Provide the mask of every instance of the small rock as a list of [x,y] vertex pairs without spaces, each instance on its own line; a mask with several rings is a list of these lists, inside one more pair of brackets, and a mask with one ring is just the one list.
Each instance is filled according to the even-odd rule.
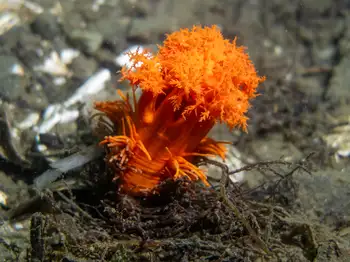
[[0,109],[0,127],[2,131],[2,143],[0,146],[0,151],[4,153],[3,157],[8,161],[14,163],[23,167],[30,167],[30,162],[27,157],[27,153],[30,149],[33,141],[33,134],[31,129],[21,130],[15,128],[19,123],[19,118],[24,115],[27,115],[27,112],[14,104],[3,103]]
[[302,158],[303,156],[302,152],[291,143],[288,143],[282,135],[277,133],[275,134],[271,134],[268,139],[264,139],[256,140],[252,142],[252,146],[255,150],[255,154],[259,156],[262,161],[267,161],[275,159],[282,159],[291,162],[296,161]]
[[113,72],[116,72],[120,70],[120,68],[119,66],[115,64],[115,54],[110,51],[110,50],[104,48],[100,48],[96,53],[96,56],[95,56],[101,66],[109,69]]
[[79,30],[75,30],[70,34],[70,38],[73,43],[79,48],[83,51],[90,54],[94,53],[98,50],[102,43],[103,39],[103,37],[99,32],[95,31],[88,31],[84,30],[84,31]]
[[65,34],[69,37],[71,33],[75,30],[79,29],[83,30],[86,29],[87,25],[86,21],[85,20],[81,14],[77,12],[71,12],[69,16],[65,17],[65,18],[62,23],[63,23],[63,26]]
[[37,84],[30,84],[27,88],[26,93],[21,97],[23,97],[21,103],[26,107],[33,109],[42,111],[43,110],[47,107],[49,103],[46,95],[43,91],[41,85]]
[[88,23],[89,22],[97,21],[109,16],[116,11],[121,12],[120,8],[116,8],[117,3],[118,2],[114,0],[104,1],[98,1],[95,0],[91,1],[83,1],[86,3],[82,4],[81,2],[78,12],[79,11]]
[[114,16],[109,16],[100,19],[94,23],[90,23],[88,26],[88,29],[100,32],[103,37],[104,46],[108,46],[108,50],[109,49],[114,52],[119,52],[126,47],[125,35],[130,24],[130,18],[126,17],[121,17],[121,18]]
[[55,133],[45,133],[39,135],[40,141],[40,143],[48,147],[48,148],[55,149],[63,149],[64,147],[64,143],[62,142],[62,138]]
[[80,79],[84,80],[89,77],[96,71],[97,67],[97,63],[96,61],[92,59],[88,59],[88,58],[82,55],[79,55],[78,57],[73,60],[69,67],[72,70],[75,77]]
[[153,37],[156,37],[163,34],[168,33],[179,27],[175,19],[168,18],[166,22],[165,22],[157,17],[151,17],[147,19],[140,18],[136,18],[132,20],[130,29],[127,36],[129,40],[134,41],[147,42],[151,42]]
[[302,8],[307,15],[307,13],[312,14],[316,14],[316,15],[324,13],[329,10],[331,9],[334,4],[332,0],[322,0],[318,1],[308,0],[303,0],[301,4]]
[[18,40],[20,36],[25,30],[23,27],[24,26],[17,26],[13,27],[5,33],[1,35],[0,36],[0,45],[2,50],[5,47],[10,48],[14,48],[17,44]]
[[350,63],[350,55],[349,55],[342,58],[339,64],[335,66],[333,70],[333,74],[330,80],[330,84],[328,88],[327,95],[327,97],[331,99],[336,102],[340,102],[342,104],[348,104],[350,100],[350,85],[349,87],[350,75],[349,69]]
[[12,101],[20,97],[24,90],[25,84],[26,86],[26,81],[25,77],[17,72],[15,68],[21,67],[20,63],[14,56],[8,55],[1,55],[0,58],[1,63],[0,64],[0,97],[7,99]]
[[60,29],[58,24],[57,17],[49,13],[45,12],[38,16],[34,21],[31,26],[32,30],[37,34],[41,35],[44,39],[52,40],[57,37],[60,33]]
[[20,35],[18,37],[14,50],[17,56],[27,68],[33,68],[37,65],[41,63],[45,55],[50,53],[51,50],[47,50],[50,48],[44,48],[43,46],[44,42],[40,36],[32,33],[29,28],[22,28]]

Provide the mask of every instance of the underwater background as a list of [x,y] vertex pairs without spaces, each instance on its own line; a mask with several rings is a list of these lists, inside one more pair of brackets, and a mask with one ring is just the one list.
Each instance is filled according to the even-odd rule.
[[[0,0],[0,261],[350,261],[350,1],[330,0],[175,0]],[[125,82],[119,82],[122,66],[131,66],[126,51],[149,49],[156,53],[168,33],[195,26],[217,26],[225,38],[245,47],[259,75],[267,78],[257,89],[258,94],[248,112],[247,133],[237,129],[230,130],[223,124],[217,124],[208,135],[213,139],[231,141],[225,161],[218,159],[199,160],[197,164],[205,167],[211,188],[182,181],[164,186],[159,197],[136,199],[130,196],[118,194],[104,159],[105,151],[97,145],[109,129],[94,108],[94,102],[120,99],[117,89],[131,95],[131,87]]]

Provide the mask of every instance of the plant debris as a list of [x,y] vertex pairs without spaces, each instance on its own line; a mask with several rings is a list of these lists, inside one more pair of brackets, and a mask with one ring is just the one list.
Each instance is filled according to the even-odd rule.
[[[70,187],[67,182],[66,188],[47,190],[41,193],[40,199],[46,199],[45,205],[50,205],[49,209],[41,209],[37,201],[36,210],[31,210],[30,251],[27,255],[30,261],[61,261],[66,258],[72,261],[238,261],[280,261],[285,259],[293,261],[313,261],[320,256],[320,245],[327,249],[326,255],[332,256],[335,260],[340,262],[346,251],[340,247],[341,241],[335,236],[329,233],[324,226],[307,222],[302,214],[292,214],[279,203],[280,197],[293,181],[293,174],[299,172],[310,175],[307,165],[307,159],[298,164],[281,161],[262,162],[244,167],[244,171],[257,170],[271,173],[275,178],[265,185],[248,191],[229,180],[229,175],[240,170],[230,172],[222,163],[207,159],[201,159],[199,164],[210,164],[219,166],[222,170],[222,178],[219,187],[207,188],[184,179],[177,181],[166,181],[161,185],[160,194],[147,198],[140,198],[116,194],[115,186],[108,183],[111,176],[99,159],[91,162],[80,172],[76,172],[74,177],[87,179],[94,183],[81,188]],[[283,174],[275,170],[284,170]]]

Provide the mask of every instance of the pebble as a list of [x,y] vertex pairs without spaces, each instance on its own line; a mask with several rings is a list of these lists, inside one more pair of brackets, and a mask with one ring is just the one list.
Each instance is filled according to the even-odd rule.
[[0,96],[8,100],[12,101],[18,99],[22,94],[27,83],[26,78],[21,75],[20,68],[23,69],[20,63],[16,57],[8,55],[0,55]]
[[6,193],[0,190],[0,206],[5,207],[3,208],[7,208],[7,201],[8,197]]
[[96,52],[100,47],[102,43],[103,39],[103,37],[100,33],[96,31],[79,30],[75,30],[71,32],[70,37],[71,40],[76,47],[87,53],[92,54]]
[[76,79],[86,80],[88,78],[97,70],[98,64],[97,66],[97,61],[91,58],[89,58],[82,54],[81,54],[73,60],[69,67],[73,74]]
[[48,12],[45,12],[36,17],[31,26],[33,32],[40,35],[44,38],[48,40],[53,40],[58,36],[60,35],[60,28],[56,17]]

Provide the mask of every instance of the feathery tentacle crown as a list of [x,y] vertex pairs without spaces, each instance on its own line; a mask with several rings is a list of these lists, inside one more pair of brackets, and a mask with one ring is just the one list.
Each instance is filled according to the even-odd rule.
[[249,99],[256,97],[256,88],[265,78],[257,76],[254,66],[245,52],[243,47],[237,47],[236,41],[225,40],[217,27],[195,27],[191,30],[184,29],[167,36],[163,46],[159,46],[159,52],[153,57],[148,51],[129,53],[130,58],[134,65],[130,68],[123,68],[121,81],[128,80],[135,94],[136,88],[142,88],[142,94],[138,102],[134,96],[132,107],[127,97],[120,93],[122,101],[96,103],[96,108],[105,113],[115,125],[121,127],[121,133],[107,137],[100,143],[106,145],[108,149],[107,162],[118,169],[118,177],[120,181],[120,189],[125,193],[137,195],[145,195],[157,192],[157,186],[167,178],[177,179],[184,176],[192,180],[202,180],[204,184],[208,185],[206,177],[202,170],[190,162],[193,156],[209,156],[218,155],[224,158],[225,152],[224,143],[214,141],[206,136],[217,121],[226,123],[231,129],[239,125],[245,132],[247,118],[245,114],[250,106]]

